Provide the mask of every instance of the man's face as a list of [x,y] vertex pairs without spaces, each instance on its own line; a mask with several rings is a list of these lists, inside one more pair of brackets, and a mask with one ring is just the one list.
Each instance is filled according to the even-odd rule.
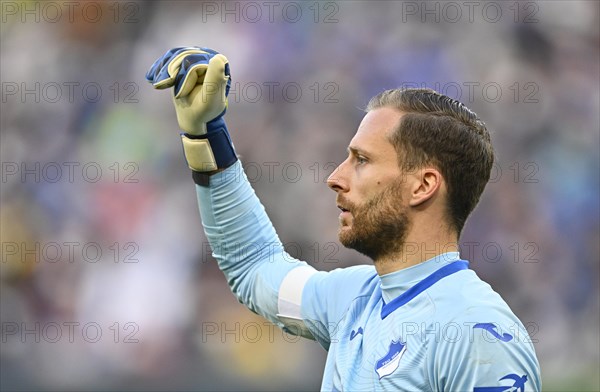
[[386,137],[398,126],[402,113],[390,108],[378,108],[366,114],[348,148],[348,157],[332,174],[328,180],[328,186],[337,193],[337,205],[342,211],[339,217],[340,222],[339,237],[341,243],[345,246],[356,250],[375,260],[402,247],[409,224],[406,205],[402,203],[404,186],[395,148]]

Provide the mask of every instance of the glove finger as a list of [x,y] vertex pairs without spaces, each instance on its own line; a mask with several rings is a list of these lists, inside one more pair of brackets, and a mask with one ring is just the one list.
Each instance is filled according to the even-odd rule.
[[220,53],[212,49],[203,47],[196,47],[194,48],[199,49],[203,51],[204,51],[213,55],[216,55]]
[[201,47],[191,46],[188,47],[177,47],[169,50],[155,61],[147,72],[145,76],[148,82],[159,85],[156,87],[163,88],[170,87],[172,80],[164,81],[173,77],[178,73],[174,71],[177,66],[173,66],[170,74],[168,64],[178,55],[185,51],[192,50],[196,50],[215,55],[219,53],[213,49]]
[[228,61],[225,65],[224,73],[228,78],[226,88],[225,94],[227,98],[231,86],[231,82],[230,67]]
[[175,98],[179,98],[187,96],[194,88],[198,84],[203,84],[209,62],[206,55],[191,54],[185,57],[183,61],[174,85],[174,94]]
[[223,54],[218,54],[210,59],[208,68],[204,79],[205,89],[204,94],[213,94],[218,93],[222,95],[222,99],[225,100],[227,95],[230,82],[229,66],[227,58]]
[[175,78],[179,72],[179,69],[184,60],[187,56],[195,54],[202,55],[207,62],[211,55],[199,49],[191,49],[185,50],[179,52],[174,55],[172,59],[167,66],[167,71],[170,77]]
[[199,49],[186,47],[171,54],[170,58],[163,65],[157,73],[153,84],[155,88],[162,89],[171,87],[175,83],[175,79],[179,72],[179,69],[184,58],[191,54],[204,54],[206,57],[211,55]]
[[181,50],[186,48],[184,47],[178,47],[169,50],[155,61],[147,72],[145,76],[148,82],[153,83],[153,84],[159,80],[158,75],[160,71],[167,62],[172,58],[173,54]]

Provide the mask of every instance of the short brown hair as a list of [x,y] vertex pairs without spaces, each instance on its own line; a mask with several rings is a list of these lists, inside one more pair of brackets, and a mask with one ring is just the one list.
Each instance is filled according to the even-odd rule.
[[427,164],[434,165],[441,173],[447,184],[448,195],[447,200],[447,211],[451,228],[455,229],[459,237],[469,215],[475,207],[489,179],[494,159],[494,154],[489,133],[483,121],[472,111],[460,102],[430,89],[422,88],[387,90],[372,98],[366,108],[366,112],[383,107],[391,107],[399,110],[404,114],[398,126],[390,135],[390,141],[396,149],[402,170],[415,170]]

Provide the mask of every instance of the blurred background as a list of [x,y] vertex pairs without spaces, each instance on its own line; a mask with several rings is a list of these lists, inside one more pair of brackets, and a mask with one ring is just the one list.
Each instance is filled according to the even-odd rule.
[[299,2],[75,1],[65,2],[1,1],[1,137],[0,230],[2,257],[0,265],[0,387],[8,390],[318,390],[327,353],[315,343],[286,335],[237,303],[210,254],[197,211],[194,185],[182,155],[170,92],[155,91],[143,78],[151,63],[171,47],[198,44],[219,50],[229,58],[233,80],[226,120],[249,177],[289,252],[323,270],[370,262],[357,253],[342,248],[337,241],[337,208],[324,180],[342,159],[370,97],[386,88],[428,86],[462,101],[482,117],[491,131],[498,159],[480,205],[471,217],[462,236],[462,257],[471,260],[471,267],[498,291],[528,328],[541,363],[544,391],[600,390],[599,375],[599,107],[599,3],[595,1],[452,2],[350,1]]

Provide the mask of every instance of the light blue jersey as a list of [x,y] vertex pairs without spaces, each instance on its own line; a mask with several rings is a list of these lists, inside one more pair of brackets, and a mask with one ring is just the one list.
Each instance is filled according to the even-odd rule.
[[231,168],[210,177],[210,186],[196,186],[202,221],[214,255],[232,290],[239,300],[252,310],[287,330],[317,340],[328,352],[321,390],[327,391],[463,391],[486,392],[541,390],[539,365],[529,336],[522,324],[499,295],[468,268],[468,262],[459,259],[459,253],[444,253],[417,265],[379,277],[373,266],[358,266],[320,273],[305,263],[294,259],[285,252],[265,211],[246,178],[239,160]]

